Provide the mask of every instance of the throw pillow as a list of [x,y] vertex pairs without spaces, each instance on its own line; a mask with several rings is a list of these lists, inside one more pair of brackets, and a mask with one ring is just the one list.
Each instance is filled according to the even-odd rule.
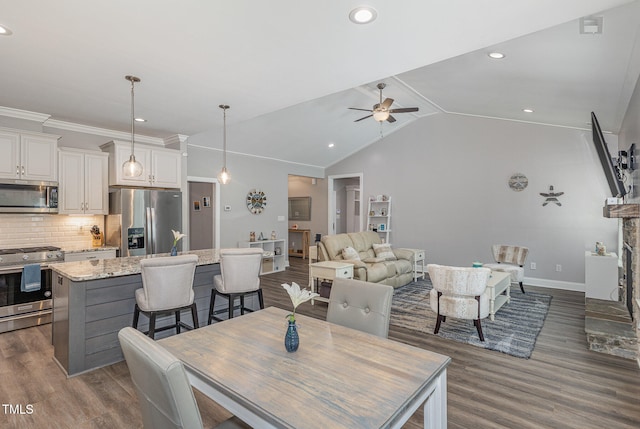
[[393,260],[397,260],[397,259],[391,248],[391,245],[387,243],[383,244],[373,244],[373,249],[375,253],[377,258],[383,258],[389,261]]
[[349,247],[344,248],[342,251],[342,255],[343,259],[348,260],[360,260],[360,257],[358,253],[354,248],[349,246]]

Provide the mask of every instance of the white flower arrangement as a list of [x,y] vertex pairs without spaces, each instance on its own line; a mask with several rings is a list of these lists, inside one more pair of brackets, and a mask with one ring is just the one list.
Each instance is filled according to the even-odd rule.
[[282,284],[283,288],[287,291],[289,295],[293,305],[293,313],[286,316],[290,322],[295,322],[295,313],[297,306],[309,300],[319,296],[319,294],[310,291],[306,289],[301,289],[297,283],[293,282],[291,285],[287,284]]
[[178,231],[172,230],[173,235],[174,239],[173,246],[175,247],[180,239],[186,236],[186,234],[183,234]]

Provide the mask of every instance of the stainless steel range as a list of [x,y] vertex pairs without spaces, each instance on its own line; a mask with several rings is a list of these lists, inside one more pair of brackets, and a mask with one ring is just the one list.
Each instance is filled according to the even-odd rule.
[[[41,247],[10,249],[0,249],[0,333],[51,322],[52,302],[52,275],[48,264],[52,262],[63,262],[63,256],[58,247],[45,246]],[[41,264],[40,274],[41,279],[39,288],[32,288],[32,291],[21,291],[21,283],[24,267],[29,264]]]

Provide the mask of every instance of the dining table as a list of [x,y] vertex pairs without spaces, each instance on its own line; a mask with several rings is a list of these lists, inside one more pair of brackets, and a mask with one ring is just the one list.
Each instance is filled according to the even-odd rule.
[[422,405],[424,409],[424,428],[447,428],[447,370],[450,360],[448,356],[303,315],[295,314],[300,341],[298,351],[286,352],[284,339],[289,311],[274,306],[157,341],[183,363],[191,385],[251,426],[257,428],[400,428]]

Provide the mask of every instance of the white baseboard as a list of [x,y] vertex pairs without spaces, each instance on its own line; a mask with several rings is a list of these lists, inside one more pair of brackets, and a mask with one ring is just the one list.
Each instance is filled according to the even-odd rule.
[[562,281],[551,280],[545,279],[524,277],[523,285],[528,285],[541,287],[555,289],[560,289],[581,292],[585,292],[585,284],[581,283]]

